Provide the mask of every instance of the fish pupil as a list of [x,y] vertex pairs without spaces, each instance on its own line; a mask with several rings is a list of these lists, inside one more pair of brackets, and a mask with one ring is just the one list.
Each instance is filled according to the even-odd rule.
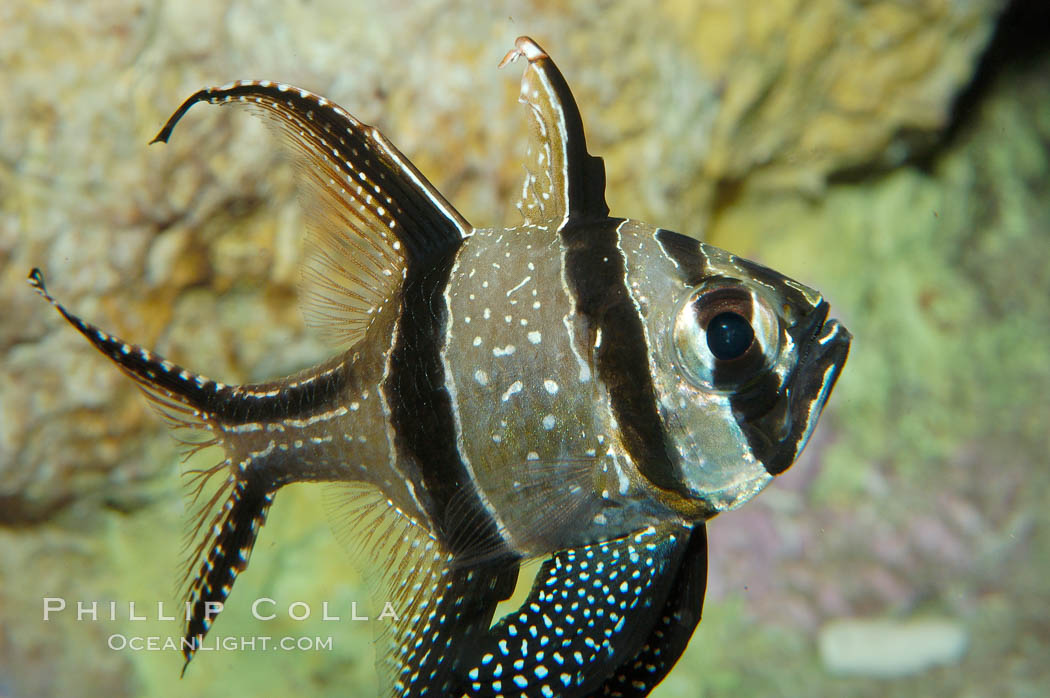
[[734,312],[723,312],[712,318],[707,327],[706,332],[707,344],[712,354],[719,360],[730,360],[739,358],[748,350],[754,339],[754,332],[751,326],[744,317]]

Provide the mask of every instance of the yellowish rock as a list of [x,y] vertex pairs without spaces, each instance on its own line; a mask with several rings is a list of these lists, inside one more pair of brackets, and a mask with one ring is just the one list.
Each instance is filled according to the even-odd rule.
[[[24,282],[30,267],[44,267],[54,292],[87,318],[222,381],[260,380],[310,364],[327,351],[307,335],[294,304],[300,221],[290,169],[265,129],[246,115],[198,106],[168,146],[146,144],[179,101],[200,87],[243,77],[290,81],[324,94],[381,129],[479,226],[513,222],[525,135],[515,76],[494,68],[517,34],[530,33],[554,55],[577,93],[593,151],[606,158],[612,209],[751,253],[790,228],[797,233],[790,248],[818,253],[832,232],[806,244],[805,225],[818,209],[796,192],[819,198],[830,172],[896,163],[912,152],[899,133],[943,129],[953,97],[969,78],[1002,4],[993,0],[844,3],[836,0],[668,0],[654,4],[580,2],[519,7],[432,2],[359,5],[342,2],[143,3],[136,0],[48,3],[0,2],[0,92],[5,96],[0,133],[0,438],[1,549],[0,578],[24,582],[0,592],[4,630],[0,650],[0,693],[110,695],[259,692],[344,695],[371,671],[362,633],[354,627],[336,652],[274,658],[249,652],[198,657],[185,684],[176,681],[180,661],[168,653],[114,654],[102,644],[107,627],[85,626],[56,634],[41,626],[33,603],[38,593],[126,598],[173,585],[180,516],[176,447],[131,385],[40,303]],[[361,588],[340,562],[315,501],[296,491],[278,496],[269,526],[231,604],[279,588],[315,599],[356,597]],[[215,632],[258,632],[242,608],[225,612]],[[861,360],[872,381],[884,377],[884,363]],[[846,217],[849,200],[827,209]]]

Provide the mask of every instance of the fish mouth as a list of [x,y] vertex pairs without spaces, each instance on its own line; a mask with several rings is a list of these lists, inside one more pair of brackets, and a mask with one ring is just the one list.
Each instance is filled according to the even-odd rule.
[[799,364],[805,367],[812,367],[822,365],[834,366],[839,370],[844,365],[852,338],[851,334],[837,318],[826,319],[830,308],[826,302],[822,302],[818,308],[821,312],[818,322],[814,322],[815,328],[805,356]]
[[809,439],[847,359],[852,338],[851,333],[835,318],[827,320],[829,305],[823,301],[814,312],[814,331],[806,350],[796,369],[798,380],[792,391],[792,411],[794,415],[792,428],[796,440],[794,452],[777,472],[769,471],[775,476],[798,458]]
[[824,323],[809,345],[810,349],[802,365],[803,370],[809,372],[814,377],[821,376],[819,393],[813,398],[814,402],[810,410],[810,421],[814,422],[819,415],[846,361],[852,339],[851,333],[836,319],[832,318]]
[[822,298],[805,319],[805,323],[799,334],[804,337],[809,337],[808,346],[806,352],[808,353],[814,342],[819,342],[819,340],[828,330],[828,325],[836,320],[828,320],[828,316],[830,312],[830,304]]
[[762,459],[768,473],[776,477],[794,463],[807,443],[847,359],[852,336],[837,319],[827,319],[831,306],[822,300],[812,311],[797,336],[802,337],[802,354],[792,373],[786,419],[787,431],[776,445],[769,444],[769,456]]
[[804,326],[798,334],[802,337],[809,337],[803,344],[804,348],[796,369],[797,372],[805,372],[823,365],[832,365],[840,369],[845,362],[852,336],[837,318],[828,319],[830,305],[822,299],[808,316]]

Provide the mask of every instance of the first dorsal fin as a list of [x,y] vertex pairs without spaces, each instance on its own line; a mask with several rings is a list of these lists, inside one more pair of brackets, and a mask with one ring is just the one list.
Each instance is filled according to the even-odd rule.
[[591,156],[587,151],[582,121],[577,105],[567,84],[557,67],[544,50],[529,37],[523,36],[516,39],[515,46],[501,61],[500,67],[522,56],[528,61],[522,80],[519,100],[529,108],[530,136],[525,165],[526,171],[519,207],[528,225],[556,224],[559,230],[570,220],[605,218],[609,211],[605,198],[605,170],[602,158]]
[[360,339],[372,320],[395,295],[409,267],[426,265],[455,247],[473,229],[396,147],[375,128],[363,123],[329,100],[302,89],[269,81],[242,81],[199,91],[186,100],[171,117],[152,142],[167,142],[180,118],[197,102],[244,105],[267,116],[294,154],[299,167],[308,229],[307,261],[303,272],[304,308],[308,322],[350,346]]

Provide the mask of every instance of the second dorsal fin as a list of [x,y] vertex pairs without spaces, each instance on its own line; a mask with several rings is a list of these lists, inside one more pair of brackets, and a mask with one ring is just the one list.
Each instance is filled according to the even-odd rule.
[[605,218],[609,211],[605,198],[605,171],[602,159],[590,155],[587,151],[582,121],[577,105],[567,84],[557,67],[544,50],[529,37],[523,36],[516,39],[515,46],[500,63],[501,67],[521,56],[529,61],[522,79],[519,100],[528,107],[530,136],[525,163],[526,173],[519,206],[527,225],[556,225],[559,230],[570,220]]
[[153,141],[167,142],[178,120],[197,102],[244,105],[266,116],[292,150],[299,168],[309,233],[306,264],[303,274],[303,303],[308,322],[348,345],[355,344],[384,305],[394,298],[409,267],[423,267],[455,247],[473,228],[380,131],[359,121],[329,100],[299,88],[267,81],[242,81],[199,91],[186,100],[171,117]]

